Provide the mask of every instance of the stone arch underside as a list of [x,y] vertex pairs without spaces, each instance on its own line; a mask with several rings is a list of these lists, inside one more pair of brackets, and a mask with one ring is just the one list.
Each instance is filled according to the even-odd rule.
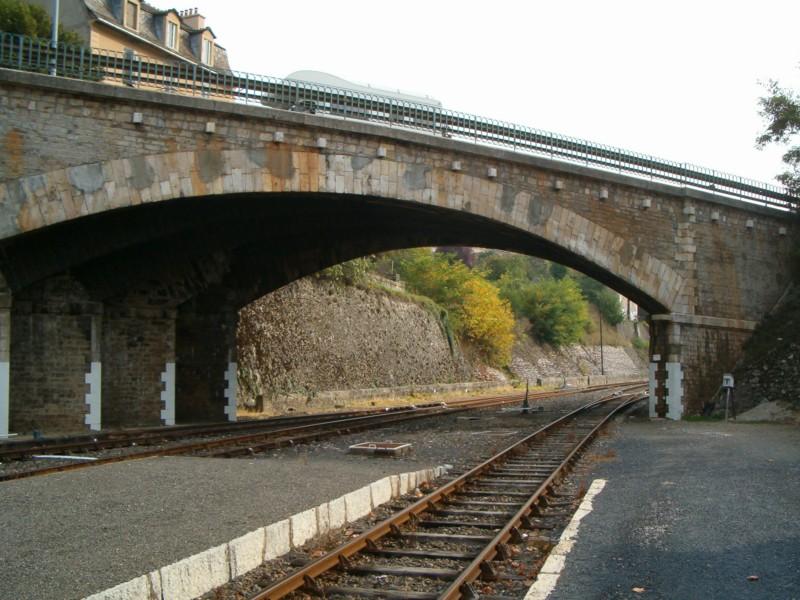
[[[2,267],[11,288],[16,290],[62,269],[79,271],[101,297],[112,297],[123,291],[110,284],[102,267],[117,271],[121,263],[133,274],[132,280],[170,280],[172,292],[186,301],[225,283],[232,276],[245,288],[248,269],[279,270],[275,255],[259,256],[265,230],[287,251],[297,262],[278,276],[254,282],[240,299],[227,299],[234,304],[245,303],[295,278],[355,256],[403,246],[458,244],[497,247],[551,258],[587,273],[631,297],[650,311],[672,311],[681,293],[683,278],[665,262],[672,257],[658,257],[567,207],[520,179],[519,183],[500,182],[421,163],[365,157],[274,144],[258,149],[184,152],[129,158],[67,168],[0,184],[0,245],[7,247]],[[190,265],[193,256],[203,255],[205,270]],[[240,251],[234,266],[229,250],[238,243]],[[315,253],[315,245],[336,249],[326,254]],[[264,205],[258,208],[261,220],[252,216],[253,202]],[[283,222],[277,233],[264,224]],[[363,222],[364,211],[370,212],[374,221]],[[314,210],[323,215],[324,222],[314,221]],[[149,212],[155,205],[169,210]],[[91,245],[79,242],[89,235]],[[330,224],[328,239],[322,232]]]

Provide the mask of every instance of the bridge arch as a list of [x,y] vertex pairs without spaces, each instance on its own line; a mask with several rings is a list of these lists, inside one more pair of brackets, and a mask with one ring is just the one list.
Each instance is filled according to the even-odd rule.
[[[605,227],[595,215],[583,215],[560,202],[551,182],[520,175],[500,178],[487,173],[465,172],[435,160],[421,163],[398,147],[393,157],[366,156],[337,150],[330,152],[275,143],[260,148],[235,150],[202,150],[142,156],[74,166],[0,184],[0,204],[7,208],[0,226],[0,238],[12,243],[15,237],[119,209],[199,198],[281,197],[288,202],[299,198],[335,196],[389,203],[397,210],[402,208],[469,217],[476,223],[491,223],[516,240],[512,249],[525,252],[525,245],[537,248],[537,252],[590,274],[631,296],[652,312],[676,310],[684,279],[665,261]],[[22,287],[33,275],[6,273],[11,287]],[[470,236],[480,245],[481,234]]]

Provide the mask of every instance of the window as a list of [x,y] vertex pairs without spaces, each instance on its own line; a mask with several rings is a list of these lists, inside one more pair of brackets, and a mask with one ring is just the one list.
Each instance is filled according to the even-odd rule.
[[178,34],[178,26],[174,22],[168,21],[167,24],[167,43],[168,47],[175,49],[177,48]]
[[138,30],[138,13],[139,7],[137,3],[130,0],[126,0],[125,25],[130,28]]
[[203,40],[202,51],[202,56],[201,58],[202,62],[208,65],[213,66],[213,41],[209,40]]

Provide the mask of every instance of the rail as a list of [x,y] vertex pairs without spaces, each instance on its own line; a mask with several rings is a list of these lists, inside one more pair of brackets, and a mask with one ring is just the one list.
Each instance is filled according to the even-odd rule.
[[685,163],[680,163],[537,129],[441,108],[437,106],[300,81],[233,71],[220,71],[203,65],[186,62],[166,63],[142,59],[134,54],[63,44],[53,51],[46,40],[0,32],[0,67],[46,74],[54,63],[58,76],[184,95],[364,120],[394,127],[408,128],[483,145],[503,146],[517,152],[541,156],[715,193],[786,211],[798,209],[798,201],[785,188]]

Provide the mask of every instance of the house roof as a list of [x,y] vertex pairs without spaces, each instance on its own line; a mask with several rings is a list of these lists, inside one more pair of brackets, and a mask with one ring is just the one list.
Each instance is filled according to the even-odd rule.
[[[134,30],[124,27],[123,23],[114,13],[108,0],[83,0],[88,11],[98,20],[121,30],[135,38],[155,46],[178,59],[182,59],[195,63],[200,63],[200,49],[197,45],[197,55],[192,50],[191,36],[202,33],[207,30],[216,38],[212,30],[208,27],[198,30],[192,29],[181,22],[181,29],[180,42],[177,49],[169,48],[156,32],[154,18],[172,12],[180,18],[180,14],[174,8],[166,9],[159,9],[145,2],[140,2],[141,11],[138,30]],[[224,48],[215,43],[214,70],[230,70],[227,54]]]

